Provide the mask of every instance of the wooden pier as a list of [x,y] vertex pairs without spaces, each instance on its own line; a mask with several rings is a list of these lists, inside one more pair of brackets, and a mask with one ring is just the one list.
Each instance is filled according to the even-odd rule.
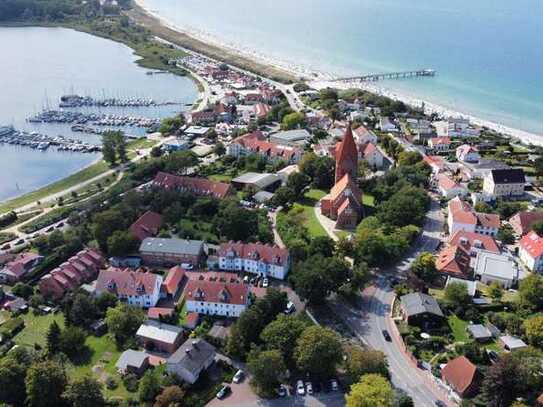
[[436,71],[432,69],[422,69],[420,70],[416,70],[400,72],[385,73],[375,74],[370,74],[358,76],[346,77],[339,78],[332,80],[335,82],[350,82],[354,81],[365,82],[373,82],[381,80],[392,79],[399,79],[417,77],[432,77],[436,75]]

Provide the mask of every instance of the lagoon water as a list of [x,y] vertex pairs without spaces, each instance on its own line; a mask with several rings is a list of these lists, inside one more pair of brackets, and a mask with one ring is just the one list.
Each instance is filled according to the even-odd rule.
[[439,72],[436,78],[382,82],[384,87],[488,120],[543,135],[543,23],[543,2],[539,0],[421,0],[415,1],[393,0],[203,0],[144,0],[147,7],[177,25],[204,31],[223,41],[241,45],[284,60],[321,70],[342,74],[375,73],[431,67]]
[[[180,104],[153,108],[103,109],[103,113],[115,113],[148,117],[165,117],[186,109],[197,97],[198,92],[194,84],[189,78],[177,77],[170,74],[146,75],[147,70],[134,64],[136,58],[128,47],[114,42],[71,30],[56,28],[0,28],[0,49],[2,53],[0,68],[0,125],[13,125],[18,129],[53,135],[61,135],[87,142],[98,143],[98,136],[70,132],[70,125],[28,124],[25,119],[47,107],[57,108],[60,95],[74,93],[96,97],[146,97],[161,101],[174,101]],[[100,155],[65,152],[58,152],[52,148],[43,152],[24,147],[0,144],[0,201],[35,189],[62,178],[97,160]]]

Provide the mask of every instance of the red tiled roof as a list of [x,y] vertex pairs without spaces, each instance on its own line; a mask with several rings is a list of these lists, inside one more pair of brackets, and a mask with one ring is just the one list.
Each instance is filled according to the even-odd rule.
[[110,268],[100,272],[97,279],[96,288],[97,293],[101,293],[106,291],[111,292],[117,295],[132,296],[139,296],[153,293],[156,286],[157,275],[148,272],[146,273],[139,272],[128,269],[124,270],[114,268]]
[[337,199],[341,195],[344,193],[345,189],[349,188],[351,192],[351,196],[355,197],[359,204],[362,197],[362,193],[358,187],[354,182],[349,174],[347,173],[333,186],[329,194],[325,198],[333,201]]
[[198,323],[199,319],[199,314],[195,312],[188,312],[186,316],[184,325],[187,327],[192,329],[196,327]]
[[472,207],[467,203],[463,201],[460,198],[456,197],[449,201],[449,211],[452,215],[453,221],[457,223],[476,225],[478,220],[473,211]]
[[287,249],[283,249],[278,246],[259,243],[250,243],[234,242],[230,241],[230,242],[221,244],[217,254],[222,257],[228,257],[231,252],[236,257],[247,259],[256,259],[271,264],[279,264],[284,265],[288,260],[289,252]]
[[229,283],[217,282],[194,280],[190,280],[187,284],[185,291],[185,298],[189,301],[209,302],[218,303],[225,303],[239,305],[247,304],[248,299],[249,289],[247,285],[243,283]]
[[521,248],[528,252],[528,253],[532,258],[536,258],[543,255],[543,239],[536,232],[532,231],[527,234],[521,238],[519,244]]
[[[356,145],[353,137],[352,130],[351,126],[349,124],[346,131],[342,141],[337,144],[335,158],[336,156],[336,167],[340,167],[345,163],[348,165],[352,165],[353,163],[357,163],[358,157],[358,153]],[[350,172],[350,168],[346,168],[343,172]],[[336,169],[336,174],[338,174],[337,168]]]
[[367,128],[362,125],[360,125],[360,126],[355,129],[354,128],[354,133],[356,134],[358,138],[362,138],[368,135],[372,135],[374,134],[367,129]]
[[155,212],[147,211],[130,226],[130,231],[137,239],[141,241],[146,238],[155,236],[159,232],[162,221],[162,216]]
[[255,108],[255,113],[258,118],[263,118],[267,117],[268,113],[271,111],[271,107],[269,105],[261,103],[259,103],[255,105],[254,110]]
[[155,319],[159,319],[161,315],[162,316],[169,316],[173,314],[174,310],[173,308],[172,308],[150,307],[147,314],[149,318]]
[[41,257],[39,254],[30,252],[26,252],[28,253],[23,253],[18,255],[15,259],[7,263],[5,267],[9,270],[10,274],[17,278],[20,278],[29,271],[28,266],[37,259]]
[[163,283],[165,289],[168,294],[173,295],[177,292],[179,286],[185,275],[185,270],[178,266],[177,266],[170,269]]
[[426,156],[426,154],[423,158],[423,162],[424,161],[429,165],[438,167],[439,169],[443,169],[445,165],[444,159],[442,157],[438,156]]
[[366,144],[364,149],[363,151],[363,155],[366,156],[371,154],[377,151],[378,153],[379,151],[376,146],[372,143],[371,142]]
[[449,137],[433,137],[435,138],[431,138],[430,142],[431,140],[432,145],[444,144],[448,145],[451,144],[451,141]]
[[438,271],[460,277],[466,277],[469,275],[470,261],[470,255],[463,247],[452,245],[442,250],[438,255],[436,261],[436,268]]
[[203,178],[190,177],[182,176],[178,176],[162,172],[159,172],[154,179],[153,184],[160,187],[168,189],[175,188],[186,189],[197,195],[211,195],[217,198],[224,198],[230,194],[232,190],[232,188],[230,184],[220,182],[216,182]]
[[439,187],[445,190],[446,191],[457,188],[461,188],[461,186],[453,180],[446,175],[444,174],[439,174],[437,175],[438,183]]
[[463,395],[468,390],[476,378],[477,372],[477,367],[464,356],[460,356],[448,362],[441,372],[442,377],[458,394]]
[[523,235],[529,232],[533,224],[543,220],[543,211],[535,211],[531,212],[523,211],[519,212],[510,218],[509,221],[512,225],[515,230],[518,234]]
[[479,234],[479,233],[465,231],[463,230],[459,230],[453,235],[449,239],[449,244],[453,246],[461,246],[469,251],[471,247],[475,246],[475,242],[479,241],[483,249],[495,253],[500,253],[499,248],[495,240],[492,236]]
[[166,363],[166,359],[162,357],[150,354],[148,356],[148,360],[150,365],[156,367]]
[[501,223],[499,215],[495,214],[491,214],[483,213],[476,212],[475,215],[476,216],[478,221],[478,225],[489,228],[499,229],[501,225]]

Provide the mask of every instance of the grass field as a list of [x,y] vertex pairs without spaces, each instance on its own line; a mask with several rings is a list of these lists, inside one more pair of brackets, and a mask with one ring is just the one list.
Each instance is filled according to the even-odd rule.
[[448,324],[451,329],[454,336],[455,342],[466,342],[470,340],[466,331],[466,329],[468,322],[461,319],[455,315],[448,316]]
[[312,237],[328,236],[325,230],[321,225],[315,214],[315,206],[316,202],[326,195],[326,192],[321,190],[315,189],[310,189],[305,195],[304,199],[298,203],[295,204],[294,207],[298,206],[303,208],[303,212],[305,220],[304,225],[308,230]]
[[46,343],[46,334],[52,322],[56,321],[61,328],[64,326],[64,319],[61,313],[56,314],[36,315],[30,311],[27,314],[21,315],[25,322],[25,328],[14,337],[14,342],[19,345],[22,346],[34,347],[34,344],[38,344],[43,347]]
[[59,192],[95,177],[105,172],[110,168],[103,160],[91,165],[72,175],[37,190],[5,202],[0,205],[0,214],[10,211],[22,206],[34,203],[48,196]]

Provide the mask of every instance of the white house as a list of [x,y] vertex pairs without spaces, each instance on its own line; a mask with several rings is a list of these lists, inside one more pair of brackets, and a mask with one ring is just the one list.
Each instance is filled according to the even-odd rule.
[[439,136],[454,137],[458,138],[471,137],[476,137],[480,134],[479,130],[471,126],[469,119],[459,118],[450,118],[445,121],[438,121],[433,123],[434,126],[438,135]]
[[428,145],[434,152],[448,152],[450,148],[451,142],[450,138],[448,137],[434,137],[429,140]]
[[216,315],[228,317],[239,317],[244,310],[249,306],[249,286],[241,282],[229,282],[196,280],[190,280],[187,284],[184,293],[188,312],[193,312],[206,315]]
[[257,243],[228,242],[221,244],[218,253],[220,269],[230,271],[241,271],[284,280],[290,269],[290,258],[288,250],[275,246]]
[[370,131],[365,127],[361,125],[362,126],[360,126],[353,130],[355,141],[359,144],[363,144],[370,143],[377,144],[378,139],[376,135],[371,131]]
[[480,161],[480,156],[477,148],[467,144],[459,146],[456,150],[456,158],[460,161],[471,163],[476,163]]
[[384,160],[384,156],[383,154],[376,145],[370,142],[371,143],[366,144],[363,151],[362,155],[364,160],[368,163],[370,167],[375,168],[379,168],[383,167]]
[[380,119],[379,126],[380,130],[384,132],[397,132],[398,130],[397,126],[393,123],[392,123],[388,117],[381,117]]
[[463,201],[457,196],[449,201],[448,208],[448,215],[447,222],[449,230],[449,234],[453,235],[455,233],[460,230],[478,233],[484,235],[496,236],[501,225],[500,219],[498,215],[475,212],[471,206],[467,202]]
[[442,197],[449,199],[453,198],[457,196],[462,196],[466,194],[467,190],[462,186],[446,175],[444,174],[438,174],[436,177],[437,183],[437,187]]
[[543,239],[536,232],[532,231],[523,236],[519,243],[519,257],[522,263],[530,270],[535,272],[539,272],[543,271]]
[[478,277],[483,284],[489,285],[494,282],[499,283],[503,288],[508,289],[518,281],[519,275],[518,268],[512,259],[508,256],[494,253],[482,250],[477,253],[474,268],[474,273],[476,277]]
[[156,274],[137,272],[130,269],[123,270],[114,268],[100,271],[97,281],[95,293],[97,296],[104,292],[108,292],[116,295],[119,300],[126,302],[130,305],[143,308],[147,308],[154,307],[160,299],[160,291],[163,280],[161,276]]
[[483,185],[483,191],[488,194],[492,195],[496,197],[521,196],[524,194],[524,189],[526,181],[524,171],[521,169],[494,169],[487,174],[484,178]]

